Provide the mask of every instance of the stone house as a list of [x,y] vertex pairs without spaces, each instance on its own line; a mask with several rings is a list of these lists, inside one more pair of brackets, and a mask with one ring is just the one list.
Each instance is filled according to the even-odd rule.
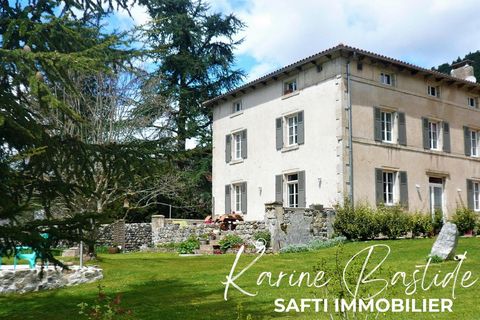
[[246,220],[262,220],[264,215],[264,203],[281,201],[285,207],[307,207],[318,204],[329,207],[349,196],[354,202],[383,203],[387,205],[400,204],[411,210],[430,212],[441,210],[446,218],[459,206],[467,206],[480,212],[480,113],[479,104],[480,86],[473,76],[473,69],[467,62],[457,65],[451,76],[363,50],[341,44],[287,66],[206,102],[213,110],[213,210],[216,215],[231,212],[243,213]]

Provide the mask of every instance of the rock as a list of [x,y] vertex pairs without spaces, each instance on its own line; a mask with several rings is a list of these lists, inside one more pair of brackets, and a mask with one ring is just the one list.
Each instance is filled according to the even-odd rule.
[[444,260],[452,259],[454,257],[459,235],[456,224],[450,222],[446,222],[443,226],[431,250],[430,257],[437,256]]

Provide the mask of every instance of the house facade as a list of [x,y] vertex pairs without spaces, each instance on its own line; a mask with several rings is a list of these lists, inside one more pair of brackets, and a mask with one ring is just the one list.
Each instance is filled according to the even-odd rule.
[[480,113],[479,104],[480,86],[473,77],[473,68],[466,63],[458,65],[450,76],[366,51],[341,44],[283,68],[205,103],[213,109],[213,213],[217,215],[234,212],[244,215],[246,220],[263,220],[265,203],[276,201],[287,207],[308,207],[315,204],[330,207],[348,197],[354,201],[389,205],[400,204],[412,211],[432,212],[440,209],[446,218],[459,206],[466,206],[480,212]]

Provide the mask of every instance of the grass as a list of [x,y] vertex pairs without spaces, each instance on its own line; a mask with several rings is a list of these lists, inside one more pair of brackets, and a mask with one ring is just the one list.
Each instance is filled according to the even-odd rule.
[[[100,265],[104,270],[104,278],[101,282],[108,296],[122,293],[122,306],[132,309],[135,319],[237,319],[237,307],[241,303],[244,317],[250,313],[254,319],[280,318],[285,319],[329,319],[325,314],[301,313],[275,313],[273,301],[277,298],[322,298],[324,293],[321,289],[290,287],[284,285],[279,288],[273,288],[266,285],[256,286],[257,275],[263,271],[271,271],[277,278],[278,272],[306,271],[313,272],[313,267],[324,261],[324,267],[333,268],[337,248],[329,248],[315,252],[269,255],[263,257],[236,282],[249,292],[259,291],[256,297],[247,297],[234,289],[230,290],[228,302],[223,300],[224,287],[221,283],[229,272],[235,257],[234,255],[226,255],[183,257],[173,254],[136,253],[112,255],[101,255]],[[78,304],[82,302],[92,303],[96,296],[98,282],[62,289],[18,295],[0,296],[0,319],[82,319],[78,313]],[[433,243],[432,239],[385,241],[348,243],[343,247],[344,253],[341,259],[343,263],[360,250],[372,244],[387,244],[393,249],[380,273],[388,278],[393,272],[404,271],[411,275],[416,265],[423,265]],[[478,302],[480,297],[479,282],[470,288],[462,288],[457,285],[453,314],[381,314],[378,319],[433,319],[480,319],[480,310]],[[480,238],[463,238],[459,240],[458,253],[468,252],[467,259],[462,267],[463,272],[472,270],[474,279],[480,276]],[[397,298],[451,298],[451,288],[433,288],[426,292],[420,290],[412,297],[405,296],[402,288],[395,286],[388,292],[389,296]],[[441,270],[443,274],[454,269],[457,263],[452,261],[433,265],[430,278],[435,271]],[[243,256],[237,270],[253,259],[253,256]]]

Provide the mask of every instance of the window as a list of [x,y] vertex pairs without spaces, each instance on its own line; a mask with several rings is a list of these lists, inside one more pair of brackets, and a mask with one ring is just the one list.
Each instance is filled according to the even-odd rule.
[[297,84],[296,79],[291,79],[293,80],[286,81],[284,82],[284,86],[283,93],[284,95],[289,94],[297,90]]
[[234,185],[234,205],[235,211],[236,213],[240,213],[242,210],[242,205],[241,201],[242,197],[241,185],[237,184],[238,185]]
[[237,134],[233,134],[234,148],[233,152],[233,156],[234,160],[237,160],[242,159],[242,137],[241,133],[235,133]]
[[243,109],[242,105],[242,101],[237,101],[233,103],[233,113],[239,112]]
[[430,86],[429,84],[428,88],[428,92],[427,90],[428,95],[439,98],[440,96],[440,90],[439,86]]
[[299,182],[298,178],[298,174],[297,173],[295,174],[291,174],[287,175],[287,191],[288,207],[298,207],[299,200],[298,193]]
[[468,97],[468,106],[474,108],[478,108],[477,105],[478,104],[477,99],[472,97]]
[[394,195],[395,177],[395,173],[393,172],[384,171],[383,174],[383,200],[384,204],[389,205],[393,205],[394,203]]
[[295,115],[287,118],[288,128],[288,145],[293,145],[298,144],[298,114]]
[[480,182],[473,182],[473,194],[474,210],[476,211],[480,211]]
[[429,133],[430,149],[435,150],[440,150],[440,138],[439,140],[440,134],[440,124],[439,122],[429,121],[429,125],[428,130],[429,128]]
[[479,134],[480,132],[478,131],[471,130],[470,132],[471,150],[471,156],[477,157],[480,155],[479,152]]
[[392,131],[393,133],[392,127],[393,129],[393,120],[394,116],[392,112],[381,111],[382,139],[382,141],[387,142],[393,142]]
[[392,74],[384,73],[382,72],[380,75],[380,81],[382,84],[389,85],[393,85],[393,76]]

